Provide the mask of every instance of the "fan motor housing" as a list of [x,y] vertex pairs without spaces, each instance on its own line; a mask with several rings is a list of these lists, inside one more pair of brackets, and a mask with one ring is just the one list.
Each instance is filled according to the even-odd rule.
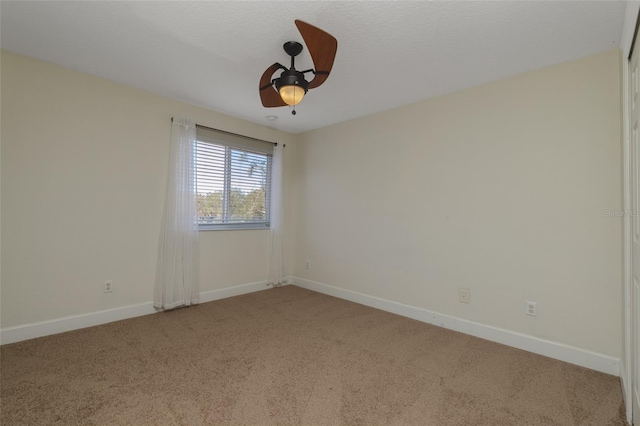
[[282,86],[293,85],[298,86],[304,89],[305,93],[308,91],[309,84],[304,77],[304,74],[292,69],[283,71],[280,77],[275,80],[275,87],[278,92]]

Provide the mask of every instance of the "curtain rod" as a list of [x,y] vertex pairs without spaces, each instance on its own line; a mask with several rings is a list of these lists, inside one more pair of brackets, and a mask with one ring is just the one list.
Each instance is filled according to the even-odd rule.
[[[277,142],[273,142],[260,139],[239,134],[219,129],[205,126],[196,123],[196,127],[200,127],[201,128],[215,131],[234,136],[242,137],[260,142],[267,143],[271,144],[275,146],[279,146]],[[171,119],[172,123],[173,121],[173,116]],[[286,146],[283,143],[283,147]]]

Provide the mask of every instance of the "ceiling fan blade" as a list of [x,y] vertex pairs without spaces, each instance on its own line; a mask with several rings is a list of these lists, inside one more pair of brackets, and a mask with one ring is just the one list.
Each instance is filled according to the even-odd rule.
[[284,106],[287,104],[282,99],[271,83],[271,79],[274,73],[279,69],[284,68],[280,63],[275,63],[266,70],[260,78],[259,87],[259,92],[261,101],[264,107],[277,107]]
[[337,49],[337,42],[336,38],[322,30],[301,20],[295,20],[296,25],[303,38],[312,59],[316,73],[314,77],[310,82],[309,89],[320,86],[328,77],[333,65]]

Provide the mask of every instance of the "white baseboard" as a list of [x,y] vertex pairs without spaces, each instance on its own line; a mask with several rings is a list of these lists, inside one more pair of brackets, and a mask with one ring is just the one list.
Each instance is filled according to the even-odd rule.
[[144,303],[106,310],[71,316],[45,321],[0,329],[0,344],[7,344],[60,333],[64,332],[98,325],[116,321],[155,313],[156,311],[152,302],[146,302]]
[[267,281],[259,281],[261,282],[250,283],[203,292],[200,293],[200,303],[204,303],[222,299],[250,293],[270,289],[272,287],[267,284]]
[[613,375],[620,376],[620,360],[610,356],[567,345],[504,329],[487,325],[464,319],[360,293],[297,277],[293,277],[293,283],[300,287],[382,310],[413,319],[485,339],[527,351]]
[[[0,344],[7,344],[84,328],[135,317],[151,314],[158,312],[154,307],[152,301],[143,303],[106,310],[71,316],[40,322],[0,329]],[[267,281],[251,283],[203,292],[200,293],[200,304],[216,300],[268,289]]]

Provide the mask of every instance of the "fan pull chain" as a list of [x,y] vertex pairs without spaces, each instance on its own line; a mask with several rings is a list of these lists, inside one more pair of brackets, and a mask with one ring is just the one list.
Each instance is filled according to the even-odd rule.
[[[296,101],[295,103],[296,97],[297,92],[294,91],[294,103],[292,111],[292,115],[296,115],[295,106],[297,103]],[[293,66],[293,61],[294,57],[292,55],[292,68]]]

